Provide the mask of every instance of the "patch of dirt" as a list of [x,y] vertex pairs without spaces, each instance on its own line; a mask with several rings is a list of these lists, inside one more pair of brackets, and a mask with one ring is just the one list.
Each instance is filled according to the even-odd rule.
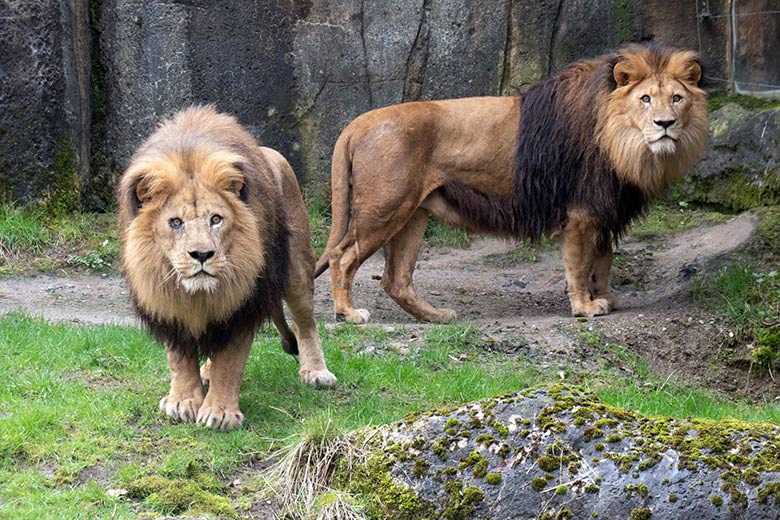
[[[603,348],[585,342],[582,335],[594,334],[645,359],[654,373],[660,377],[710,388],[729,397],[743,396],[767,401],[780,397],[780,389],[773,379],[750,366],[744,347],[735,348],[728,329],[717,316],[706,314],[690,300],[689,281],[721,264],[752,239],[758,221],[748,212],[722,224],[697,228],[674,235],[639,239],[630,237],[620,245],[611,280],[618,298],[618,309],[608,316],[581,321],[570,317],[563,267],[557,248],[544,247],[524,260],[513,257],[507,263],[495,260],[514,251],[515,243],[489,238],[476,238],[468,250],[427,248],[421,253],[414,278],[417,291],[433,305],[454,308],[460,321],[480,327],[488,339],[487,347],[525,358],[531,363],[564,371],[593,370],[620,363],[616,356],[605,356]],[[35,276],[0,279],[0,313],[19,308],[53,321],[64,321],[82,324],[135,324],[123,279],[116,276]],[[384,260],[377,254],[360,267],[355,280],[355,305],[371,310],[371,323],[406,324],[407,330],[427,328],[403,311],[379,288]],[[328,271],[316,282],[315,311],[330,324],[333,320]]]

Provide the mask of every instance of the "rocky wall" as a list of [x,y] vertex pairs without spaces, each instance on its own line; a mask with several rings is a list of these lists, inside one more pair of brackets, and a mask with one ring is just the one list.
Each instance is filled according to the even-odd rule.
[[[260,141],[284,153],[311,194],[322,193],[329,174],[331,148],[347,122],[367,110],[405,101],[480,95],[513,95],[573,60],[598,54],[625,42],[655,37],[667,43],[696,48],[702,41],[710,70],[724,74],[725,25],[720,21],[697,26],[698,13],[691,2],[671,3],[658,0],[564,0],[475,2],[470,0],[400,0],[394,3],[371,0],[228,0],[221,2],[202,0],[14,0],[0,6],[0,42],[5,46],[0,62],[0,190],[6,198],[24,201],[51,198],[58,190],[79,196],[84,207],[98,209],[110,206],[114,183],[135,149],[163,118],[190,103],[214,103],[219,109],[233,113]],[[709,1],[715,7],[726,0]]]

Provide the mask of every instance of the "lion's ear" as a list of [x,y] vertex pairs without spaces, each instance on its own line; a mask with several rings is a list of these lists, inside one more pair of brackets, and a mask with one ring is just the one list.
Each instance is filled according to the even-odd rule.
[[689,58],[682,63],[678,68],[679,71],[677,75],[681,81],[688,83],[694,86],[698,86],[702,76],[702,67],[697,58]]
[[120,183],[119,190],[119,202],[124,205],[131,218],[135,217],[149,197],[149,183],[145,174],[141,172],[127,172]]
[[628,85],[632,81],[632,77],[634,77],[636,72],[630,64],[625,61],[619,61],[614,65],[613,70],[613,76],[616,83],[618,87],[622,87]]
[[238,161],[232,164],[233,168],[241,173],[241,179],[235,178],[231,179],[231,180],[227,190],[237,195],[240,200],[245,203],[248,201],[248,192],[246,184],[246,179],[244,174],[245,170],[244,164]]

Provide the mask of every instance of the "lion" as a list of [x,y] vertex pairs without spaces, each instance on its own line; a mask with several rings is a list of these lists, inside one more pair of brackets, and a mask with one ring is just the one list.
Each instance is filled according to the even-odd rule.
[[632,221],[644,214],[650,201],[697,162],[708,137],[706,94],[699,86],[702,70],[697,53],[653,44],[633,44],[608,54],[571,64],[558,73],[538,83],[519,97],[486,97],[404,103],[367,112],[350,123],[337,140],[332,157],[332,225],[327,245],[316,265],[315,277],[330,268],[336,319],[366,323],[370,312],[353,307],[352,282],[358,267],[382,247],[386,261],[380,285],[393,300],[418,320],[445,323],[456,318],[453,310],[431,306],[415,292],[412,276],[430,214],[449,226],[508,238],[537,240],[544,235],[561,240],[567,291],[573,316],[607,315],[615,306],[615,296],[607,289],[614,245]]
[[[255,333],[266,320],[272,320],[281,335],[284,352],[300,355],[300,376],[308,384],[334,386],[337,379],[326,367],[313,312],[313,273],[315,257],[309,241],[308,216],[292,168],[278,152],[258,145],[232,116],[219,113],[211,106],[196,106],[184,110],[162,124],[135,153],[118,186],[119,225],[122,263],[136,315],[166,349],[171,378],[169,394],[160,401],[159,409],[174,419],[225,431],[241,426],[244,419],[238,401],[240,384]],[[286,302],[293,319],[292,332],[285,321],[282,301]],[[207,359],[201,369],[198,360]]]

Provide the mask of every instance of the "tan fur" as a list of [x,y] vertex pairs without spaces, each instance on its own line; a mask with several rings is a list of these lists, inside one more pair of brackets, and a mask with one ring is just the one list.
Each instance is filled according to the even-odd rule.
[[[357,118],[341,134],[334,149],[332,171],[333,223],[328,243],[317,265],[316,275],[330,268],[336,318],[362,323],[369,319],[369,311],[352,307],[352,281],[360,264],[382,247],[386,256],[382,287],[400,306],[420,320],[442,322],[456,317],[451,309],[435,309],[416,294],[411,278],[430,213],[447,224],[470,229],[470,223],[435,190],[454,180],[490,196],[511,197],[514,189],[516,141],[521,117],[521,98],[504,97],[406,103],[369,112]],[[618,88],[598,92],[596,131],[598,145],[610,159],[618,175],[634,184],[651,199],[694,164],[704,148],[707,132],[705,93],[696,86],[701,72],[692,52],[676,51],[660,73],[648,67],[646,51],[639,47],[627,50],[613,69]],[[574,207],[568,207],[566,228],[547,231],[562,238],[569,293],[573,314],[589,316],[607,314],[614,305],[615,298],[607,289],[612,253],[610,246],[597,247],[598,229],[591,216]],[[585,61],[561,74],[573,77],[589,75],[604,61]],[[669,130],[675,141],[668,139],[652,144],[659,136],[658,118],[677,121]],[[571,110],[588,110],[575,89],[562,103]],[[640,100],[646,93],[652,99],[648,105]],[[681,102],[672,102],[673,95],[682,95]]]
[[[263,241],[275,219],[286,219],[289,230],[289,264],[286,299],[294,321],[294,330],[300,352],[300,372],[306,383],[334,385],[337,379],[326,369],[313,316],[313,254],[310,244],[307,214],[293,171],[281,155],[271,149],[258,147],[253,139],[232,117],[215,112],[212,107],[193,107],[164,123],[137,151],[119,186],[119,225],[124,270],[138,312],[155,322],[176,323],[193,338],[199,338],[211,324],[226,322],[247,302],[266,263],[273,261]],[[160,403],[161,410],[173,418],[223,430],[239,427],[244,418],[237,405],[241,379],[255,330],[237,330],[229,346],[211,353],[202,373],[210,388],[205,394],[201,381],[197,352],[184,352],[181,345],[166,344],[171,378],[170,392]],[[238,197],[246,182],[265,193],[263,201],[250,197],[246,204]],[[276,295],[280,304],[272,317],[283,336],[290,333],[281,310],[281,294]],[[192,257],[192,252],[214,252],[205,262]],[[172,219],[180,219],[183,224],[180,230],[172,228]],[[136,213],[135,198],[141,206]]]

